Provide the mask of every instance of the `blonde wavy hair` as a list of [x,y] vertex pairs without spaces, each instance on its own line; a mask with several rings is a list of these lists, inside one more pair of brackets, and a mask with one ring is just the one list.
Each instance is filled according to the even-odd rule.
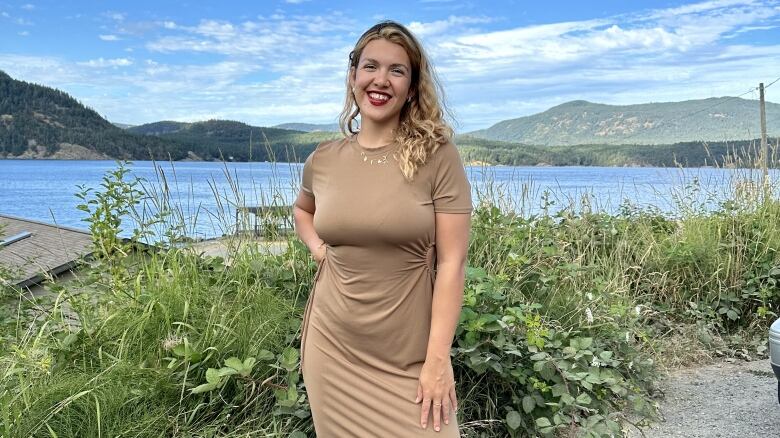
[[394,133],[394,139],[399,145],[398,159],[401,171],[408,181],[412,180],[418,168],[426,163],[439,146],[452,140],[453,130],[445,120],[445,114],[451,115],[443,100],[443,90],[432,66],[422,46],[412,33],[402,25],[393,21],[383,21],[368,29],[359,39],[350,54],[347,76],[347,90],[344,106],[339,118],[339,124],[342,134],[346,136],[357,133],[353,125],[360,111],[349,85],[349,78],[352,67],[357,68],[363,50],[369,42],[381,38],[403,47],[410,59],[412,76],[410,86],[411,101],[404,104],[400,116],[399,124]]

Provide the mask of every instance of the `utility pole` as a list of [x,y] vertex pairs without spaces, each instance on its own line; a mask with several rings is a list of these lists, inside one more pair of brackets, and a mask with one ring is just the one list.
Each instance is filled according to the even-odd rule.
[[764,84],[760,82],[759,86],[760,108],[761,137],[762,157],[762,164],[763,172],[762,181],[765,192],[768,187],[768,149],[766,127],[765,102],[764,89]]

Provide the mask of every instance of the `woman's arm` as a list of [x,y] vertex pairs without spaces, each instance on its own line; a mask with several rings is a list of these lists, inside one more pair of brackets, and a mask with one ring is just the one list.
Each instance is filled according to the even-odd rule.
[[319,263],[324,257],[325,253],[324,242],[315,231],[313,223],[314,213],[316,209],[315,205],[314,198],[301,191],[298,195],[293,208],[293,213],[295,225],[295,231],[300,239],[309,249],[315,260]]
[[450,350],[462,307],[465,273],[470,227],[470,214],[436,213],[436,235],[437,269],[432,306],[431,324],[425,363],[421,372],[417,403],[422,401],[421,424],[423,428],[427,427],[428,414],[432,403],[434,428],[437,432],[440,428],[440,419],[443,418],[445,425],[449,423],[450,408],[457,410],[457,400],[455,394],[454,379],[450,356]]

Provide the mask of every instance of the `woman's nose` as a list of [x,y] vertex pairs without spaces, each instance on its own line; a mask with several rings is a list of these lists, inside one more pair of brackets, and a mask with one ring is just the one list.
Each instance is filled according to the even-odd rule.
[[389,84],[388,72],[383,69],[379,69],[374,77],[374,84],[377,86],[388,86]]

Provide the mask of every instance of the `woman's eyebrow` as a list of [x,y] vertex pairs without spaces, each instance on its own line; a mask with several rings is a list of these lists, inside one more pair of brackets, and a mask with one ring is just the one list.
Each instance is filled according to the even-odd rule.
[[[365,58],[363,61],[364,63],[367,62],[378,64],[380,64],[381,63],[376,60],[371,58]],[[394,63],[396,64],[391,64],[390,68],[391,67],[402,67],[406,69],[408,69],[408,67],[404,64],[398,63]]]

